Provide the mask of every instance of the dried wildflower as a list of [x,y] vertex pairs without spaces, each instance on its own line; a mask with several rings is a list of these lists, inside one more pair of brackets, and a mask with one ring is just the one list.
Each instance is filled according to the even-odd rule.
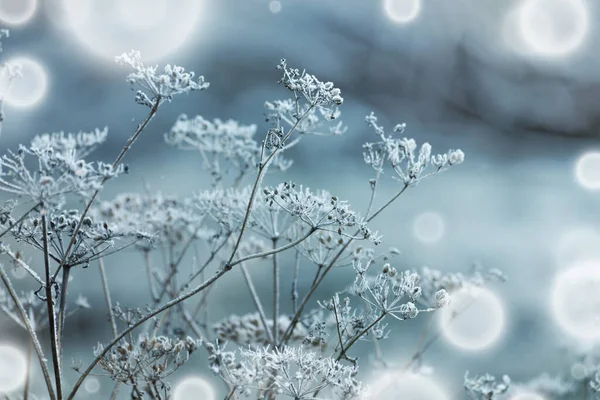
[[248,395],[255,391],[272,393],[298,400],[311,400],[315,398],[313,393],[326,389],[338,400],[363,399],[366,395],[360,383],[356,380],[357,368],[353,366],[346,366],[331,358],[322,356],[313,352],[306,351],[301,347],[295,347],[285,346],[281,349],[258,348],[254,349],[240,350],[241,362],[236,362],[234,353],[225,353],[221,350],[216,351],[213,344],[211,358],[220,360],[218,370],[222,378],[232,386],[237,393]]
[[274,123],[275,127],[270,130],[267,136],[268,144],[268,148],[279,147],[283,146],[283,135],[282,122],[290,126],[295,126],[295,131],[301,134],[310,134],[320,136],[336,136],[345,133],[348,129],[338,119],[341,113],[337,108],[332,109],[320,107],[316,107],[310,103],[306,104],[299,104],[297,100],[288,99],[286,100],[265,101],[266,115],[266,121]]
[[[188,361],[192,353],[202,344],[202,340],[196,340],[188,337],[184,340],[171,339],[163,336],[150,336],[146,334],[139,337],[137,343],[131,343],[124,341],[109,350],[99,363],[100,367],[114,380],[124,384],[142,388],[148,385],[164,388],[168,386],[165,379],[179,369],[184,363]],[[100,355],[104,349],[103,344],[98,344],[93,355]]]
[[499,399],[500,396],[507,392],[511,384],[510,378],[506,375],[503,376],[501,381],[499,383],[494,376],[487,374],[481,376],[469,377],[469,374],[467,370],[464,377],[464,387],[470,399],[477,400],[494,400]]
[[[377,118],[372,112],[366,119],[367,124],[374,129],[376,135],[381,139],[377,142],[368,142],[363,145],[364,153],[364,161],[376,170],[382,170],[387,164],[397,175],[399,180],[406,185],[413,185],[424,179],[440,172],[454,165],[464,162],[464,153],[460,150],[451,150],[444,154],[432,155],[430,143],[424,143],[418,151],[416,142],[412,139],[403,138],[399,139],[391,136],[386,136],[384,127],[377,125]],[[394,129],[394,133],[403,133],[405,126],[400,124]]]
[[459,273],[443,273],[437,270],[427,267],[423,267],[420,272],[420,284],[423,290],[423,302],[428,305],[434,305],[438,308],[449,304],[449,297],[448,293],[453,293],[464,287],[474,286],[479,287],[484,286],[490,282],[504,282],[506,278],[501,271],[494,269],[487,271],[483,271],[476,264],[470,274]]
[[[35,137],[30,147],[20,146],[16,153],[10,151],[0,159],[0,190],[19,196],[26,196],[35,203],[43,204],[47,207],[60,207],[68,194],[77,194],[86,198],[99,189],[107,179],[118,176],[126,171],[123,165],[114,168],[109,164],[101,162],[96,163],[86,162],[80,155],[87,155],[95,145],[103,140],[105,132],[97,130],[91,133],[74,136],[57,134],[53,135],[46,134]],[[32,156],[35,160],[36,170],[31,170],[26,160],[27,156]]]
[[[258,313],[252,313],[241,316],[231,315],[214,324],[212,328],[216,334],[218,339],[222,341],[233,342],[242,346],[265,346],[269,343],[268,336],[261,321]],[[309,335],[304,326],[299,324],[294,329],[291,336],[291,341],[296,342],[302,341]],[[281,315],[278,319],[278,328],[280,332],[279,337],[283,336],[291,322],[289,316]],[[267,327],[272,331],[273,323],[273,319],[266,319]]]
[[374,276],[369,276],[368,272],[373,263],[362,264],[357,262],[354,266],[357,273],[352,292],[359,297],[375,310],[382,314],[389,315],[399,320],[411,319],[416,317],[421,312],[430,312],[447,304],[450,296],[442,289],[434,294],[435,298],[440,300],[430,307],[420,310],[416,304],[420,301],[423,291],[420,285],[420,275],[411,271],[405,271],[399,272],[388,263],[384,264],[381,272]]
[[141,87],[136,96],[136,103],[152,108],[163,99],[170,100],[176,95],[193,91],[204,90],[209,87],[209,83],[205,81],[203,76],[199,76],[196,80],[194,72],[186,72],[184,68],[179,66],[165,65],[163,74],[157,72],[158,66],[147,66],[142,62],[140,52],[132,50],[115,58],[116,62],[122,65],[130,65],[135,71],[129,74],[127,80],[133,86]]
[[286,59],[282,59],[276,69],[282,70],[283,76],[279,82],[289,90],[302,95],[307,100],[309,104],[321,107],[333,105],[341,105],[343,102],[340,89],[336,88],[332,82],[322,82],[313,75],[309,74],[304,71],[300,72],[300,70],[288,68]]
[[[235,175],[238,181],[248,172],[250,168],[254,168],[260,160],[261,148],[254,138],[257,128],[256,124],[244,126],[233,120],[223,121],[217,119],[209,121],[200,116],[189,119],[186,115],[180,115],[171,129],[165,136],[165,140],[168,144],[184,150],[198,150],[202,156],[204,167],[208,170],[215,181],[219,181],[227,171],[222,171],[221,159],[234,169]],[[271,164],[280,171],[284,171],[291,166],[291,162],[284,159],[280,156],[276,156]]]
[[96,208],[90,214],[129,231],[148,232],[153,236],[153,243],[143,242],[138,244],[144,249],[149,249],[146,245],[158,243],[159,244],[178,243],[186,241],[191,237],[200,237],[203,233],[202,222],[205,214],[198,209],[191,198],[179,198],[158,193],[151,195],[144,195],[133,193],[123,193],[108,201],[104,201]]
[[31,148],[38,152],[42,152],[50,148],[54,151],[63,154],[74,151],[74,157],[79,159],[87,157],[91,153],[101,144],[106,141],[108,133],[108,127],[101,130],[97,128],[92,131],[87,132],[81,131],[75,134],[62,132],[46,133],[38,135],[31,141]]
[[[47,222],[48,241],[52,260],[60,260],[66,256],[65,262],[72,267],[80,265],[86,267],[92,261],[108,253],[115,245],[115,240],[125,240],[122,249],[135,242],[152,240],[152,235],[143,231],[130,229],[124,226],[109,224],[105,221],[98,221],[89,216],[84,218],[80,230],[75,230],[81,217],[78,210],[71,210],[48,214]],[[24,242],[37,249],[42,250],[43,235],[42,220],[38,217],[29,217],[11,228],[10,234],[18,241]],[[67,256],[64,252],[74,233],[76,237],[75,244]]]
[[[49,327],[48,318],[48,311],[46,302],[41,299],[34,291],[27,291],[21,293],[18,297],[20,302],[27,314],[34,331],[40,332]],[[15,304],[3,287],[0,286],[0,311],[25,330],[25,327],[16,309]],[[91,308],[87,298],[79,293],[73,307],[68,307],[65,314],[65,318],[69,318],[80,310]]]
[[[356,212],[351,209],[347,202],[341,200],[325,191],[311,192],[308,188],[298,187],[293,183],[287,182],[277,186],[263,189],[264,199],[270,206],[276,205],[286,212],[303,222],[312,229],[336,233],[340,236],[356,239],[366,239],[376,244],[380,244],[380,238],[376,232],[371,231]],[[356,237],[346,232],[347,228],[357,228],[360,235]]]

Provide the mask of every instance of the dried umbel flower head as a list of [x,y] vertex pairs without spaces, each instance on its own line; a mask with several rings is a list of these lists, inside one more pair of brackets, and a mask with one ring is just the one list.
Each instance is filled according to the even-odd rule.
[[288,89],[303,96],[310,105],[320,106],[341,105],[343,102],[340,89],[335,87],[332,82],[322,82],[316,76],[297,69],[288,68],[287,63],[285,59],[281,59],[280,63],[276,68],[282,71],[283,75],[279,83],[283,85]]
[[[268,335],[258,313],[252,313],[241,316],[231,315],[214,324],[212,328],[220,341],[227,342],[232,342],[242,346],[265,346],[270,343]],[[297,324],[289,339],[293,342],[301,342],[308,336],[308,332],[303,325]],[[288,316],[282,315],[277,320],[280,338],[286,333],[291,321]],[[273,327],[273,319],[267,319],[266,323],[270,333]]]
[[194,236],[199,233],[205,214],[195,206],[193,199],[187,198],[180,198],[160,193],[145,195],[134,193],[121,193],[112,200],[103,202],[93,210],[91,214],[122,228],[134,231],[147,232],[153,235],[154,241],[150,243],[138,243],[143,246],[158,243],[177,243],[187,240],[190,236]]
[[254,392],[260,393],[269,392],[296,400],[313,400],[316,392],[326,389],[338,400],[364,399],[366,394],[362,386],[356,379],[357,367],[345,365],[334,359],[317,353],[305,350],[301,347],[284,346],[283,348],[271,350],[267,347],[259,347],[254,349],[240,350],[241,361],[237,361],[234,353],[224,352],[222,348],[211,344],[208,349],[213,370],[217,371],[225,381],[229,383],[236,393],[243,394],[247,396]]
[[[78,210],[70,210],[47,214],[46,218],[47,224],[46,229],[48,241],[52,249],[50,253],[54,258],[59,260],[65,257],[65,263],[72,267],[77,266],[87,267],[91,261],[95,260],[115,250],[118,240],[123,248],[135,243],[152,241],[154,235],[127,226],[110,223],[103,220],[98,220],[90,216],[83,218],[81,227],[76,229],[81,216]],[[18,241],[26,243],[43,252],[43,248],[40,244],[44,239],[44,231],[42,220],[38,215],[24,219],[21,223],[14,225],[10,231],[11,235]],[[64,252],[73,236],[75,236],[75,244],[69,254],[65,254]]]
[[[377,117],[372,113],[366,117],[366,122],[374,131],[380,140],[376,142],[368,142],[363,145],[364,161],[376,170],[381,171],[386,167],[391,168],[396,174],[398,179],[405,185],[413,185],[424,179],[440,172],[454,165],[464,162],[464,153],[460,150],[450,150],[444,154],[431,155],[432,149],[430,143],[424,143],[417,152],[417,145],[414,139],[402,138],[396,138],[391,135],[386,135],[383,127],[377,124]],[[406,125],[396,125],[393,133],[403,133]]]
[[[183,150],[196,150],[200,152],[204,163],[204,167],[208,170],[215,181],[220,181],[227,172],[224,168],[229,167],[234,169],[234,174],[238,182],[247,173],[256,166],[260,160],[261,150],[259,143],[254,139],[257,129],[257,125],[242,125],[233,120],[224,121],[217,119],[210,121],[200,116],[190,118],[181,114],[171,129],[165,136],[166,143]],[[283,171],[291,166],[291,162],[284,159],[279,155],[271,162],[271,166]],[[222,160],[227,163],[225,167],[221,165]]]
[[[263,188],[264,200],[272,207],[276,205],[314,230],[319,230],[333,232],[341,236],[350,237],[354,239],[366,239],[376,244],[380,243],[380,238],[377,233],[370,230],[359,214],[352,210],[346,201],[342,201],[325,191],[313,192],[308,188],[297,186],[292,182],[287,182],[274,187]],[[354,228],[358,230],[359,236],[346,233],[347,228]]]
[[[110,164],[99,162],[87,162],[82,157],[89,154],[97,145],[105,140],[106,131],[94,130],[96,131],[76,135],[68,134],[44,134],[35,137],[29,147],[20,146],[17,152],[10,151],[0,158],[0,191],[11,193],[18,196],[26,197],[36,203],[42,204],[49,208],[62,206],[68,194],[76,194],[88,199],[95,191],[100,189],[106,180],[120,175],[127,171],[123,164],[114,167]],[[34,160],[28,162],[29,157]]]
[[170,101],[176,95],[193,91],[205,90],[209,87],[209,83],[205,81],[203,75],[196,78],[194,72],[186,72],[184,68],[176,65],[166,65],[162,73],[157,72],[158,66],[146,66],[142,61],[141,56],[139,51],[132,50],[115,58],[116,63],[123,65],[128,65],[135,70],[129,74],[127,80],[132,86],[142,88],[137,92],[136,99],[137,103],[151,108],[156,106],[162,99]]
[[[183,340],[172,339],[164,336],[157,336],[141,335],[136,343],[131,343],[124,341],[112,348],[101,358],[99,365],[112,379],[127,385],[135,386],[149,384],[154,385],[158,383],[165,386],[165,379],[179,369],[184,363],[188,361],[192,353],[202,345],[202,341],[188,337]],[[99,343],[94,352],[95,356],[101,354],[105,347]]]

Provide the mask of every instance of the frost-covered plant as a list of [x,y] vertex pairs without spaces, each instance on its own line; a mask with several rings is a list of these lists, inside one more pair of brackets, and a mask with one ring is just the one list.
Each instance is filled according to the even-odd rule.
[[317,393],[325,388],[329,389],[330,395],[337,399],[347,400],[352,399],[363,399],[366,394],[360,382],[356,380],[357,367],[349,365],[345,365],[336,360],[302,348],[287,346],[280,350],[276,349],[272,350],[267,347],[260,347],[248,349],[240,349],[241,362],[236,361],[235,354],[230,352],[226,352],[212,344],[208,347],[213,367],[231,387],[229,397],[238,393],[248,396],[255,393],[261,398],[266,394],[280,395],[297,400],[311,400],[316,398]]
[[170,101],[176,95],[193,91],[204,90],[209,87],[209,83],[205,81],[203,75],[195,79],[195,72],[186,72],[183,67],[175,65],[166,65],[162,73],[158,73],[158,66],[146,66],[142,61],[141,55],[139,51],[133,50],[116,57],[116,62],[123,65],[127,65],[133,68],[134,72],[130,73],[127,79],[133,88],[138,87],[142,89],[137,91],[136,98],[136,103],[152,108],[158,106],[162,100],[166,100]]
[[100,343],[94,351],[95,355],[104,353],[98,364],[112,380],[132,386],[136,398],[143,398],[146,390],[151,397],[160,396],[168,396],[169,387],[166,379],[178,370],[202,344],[200,340],[189,337],[183,340],[173,339],[162,336],[141,335],[136,343],[122,342],[117,346],[112,347],[107,353],[103,352],[104,346]]
[[469,377],[469,373],[466,371],[464,379],[464,385],[466,392],[470,399],[475,400],[497,400],[510,389],[511,381],[507,374],[502,376],[501,380],[497,380],[497,378],[489,374],[479,376]]
[[[411,185],[462,162],[465,156],[459,149],[432,156],[430,144],[423,144],[418,152],[415,140],[388,137],[371,113],[366,122],[376,132],[379,142],[365,144],[365,161],[377,171],[369,182],[370,194],[366,211],[360,212],[333,193],[280,179],[278,184],[266,185],[262,182],[268,172],[283,172],[293,164],[283,155],[306,135],[337,136],[348,130],[339,120],[343,100],[340,88],[305,71],[288,67],[286,60],[279,62],[280,81],[291,98],[265,102],[267,127],[261,136],[257,125],[243,125],[233,120],[179,117],[165,137],[166,143],[181,150],[198,150],[203,167],[214,182],[211,188],[186,197],[157,193],[121,193],[111,199],[100,199],[103,187],[129,170],[121,162],[158,112],[161,105],[179,95],[208,89],[208,83],[180,67],[167,65],[163,70],[143,64],[140,53],[133,51],[116,58],[117,62],[133,69],[127,80],[138,91],[134,101],[150,109],[112,163],[89,160],[94,150],[106,140],[107,129],[76,133],[46,133],[36,136],[29,146],[22,146],[0,158],[0,190],[14,197],[0,208],[0,235],[12,244],[0,243],[0,279],[5,287],[0,290],[0,310],[29,333],[50,400],[75,399],[85,379],[98,370],[119,385],[130,389],[130,398],[168,399],[170,395],[169,380],[200,346],[207,352],[209,368],[227,385],[227,400],[250,396],[265,400],[287,397],[297,400],[322,399],[363,399],[366,393],[358,379],[359,365],[353,344],[368,338],[378,342],[397,328],[392,325],[444,307],[451,301],[449,292],[467,282],[481,284],[500,274],[446,275],[432,271],[397,270],[387,258],[400,253],[394,249],[382,255],[377,252],[383,239],[373,228],[374,222]],[[89,366],[75,365],[79,375],[72,388],[65,385],[63,359],[66,317],[90,304],[80,296],[73,307],[69,297],[72,268],[98,267],[111,330],[111,339],[97,343]],[[113,301],[104,263],[127,249],[140,252],[144,263],[130,266],[146,274],[149,296],[142,306],[122,307]],[[240,316],[209,317],[210,295],[215,283],[227,274],[235,278],[238,270],[256,311]],[[334,294],[310,310],[320,287],[333,269],[352,264],[357,275],[338,285]],[[18,293],[4,267],[23,268],[39,289]],[[377,186],[390,167],[402,184],[389,199],[382,201],[377,197]],[[272,296],[267,300],[256,291],[253,272],[267,264],[271,273]],[[289,306],[282,299],[281,269],[288,265],[287,255],[294,257]],[[51,354],[47,356],[39,339],[48,336]],[[309,287],[300,286],[300,276],[310,278]],[[234,180],[230,186],[224,178],[232,170]],[[384,263],[371,275],[380,258]],[[421,358],[424,348],[411,361]]]

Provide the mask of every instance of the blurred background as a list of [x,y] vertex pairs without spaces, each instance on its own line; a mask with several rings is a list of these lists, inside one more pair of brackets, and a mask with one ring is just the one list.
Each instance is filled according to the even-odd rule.
[[[156,64],[175,63],[206,77],[211,85],[208,91],[181,96],[163,107],[126,158],[131,173],[109,184],[101,195],[106,200],[120,192],[149,190],[187,196],[209,187],[197,153],[179,151],[165,145],[163,137],[180,113],[258,124],[260,135],[265,129],[263,101],[287,98],[287,91],[276,83],[280,77],[275,67],[281,58],[325,81],[330,80],[343,91],[342,121],[350,128],[342,137],[307,138],[289,154],[295,165],[284,175],[269,176],[272,183],[290,180],[317,189],[325,188],[363,211],[368,203],[371,169],[363,163],[361,145],[376,138],[363,120],[373,110],[389,132],[398,123],[407,123],[405,134],[418,142],[431,142],[435,153],[460,147],[466,154],[465,163],[412,188],[373,226],[384,235],[383,247],[397,247],[402,253],[395,261],[397,269],[427,266],[446,272],[468,272],[473,263],[502,270],[509,281],[491,287],[504,313],[501,335],[485,348],[470,352],[442,339],[429,349],[423,362],[434,368],[431,378],[456,399],[467,398],[461,391],[463,372],[509,374],[515,381],[526,381],[544,372],[569,374],[572,364],[564,349],[565,343],[589,342],[591,336],[563,329],[552,306],[554,278],[577,262],[600,258],[600,152],[600,3],[592,0],[169,0],[0,0],[0,27],[10,28],[10,37],[3,40],[2,62],[21,61],[25,78],[14,82],[6,97],[0,146],[4,153],[42,132],[76,132],[109,126],[109,140],[92,157],[111,162],[146,111],[137,105],[125,79],[128,70],[115,64],[113,57],[131,49],[140,50],[144,59]],[[73,273],[79,290],[88,297],[93,308],[71,319],[64,359],[91,360],[91,346],[110,337],[98,273],[92,268]],[[142,306],[147,291],[139,254],[107,260],[113,298],[125,306]],[[211,292],[211,314],[216,320],[231,313],[242,314],[253,310],[240,275],[230,275]],[[390,364],[403,365],[416,346],[426,317],[399,324],[391,324],[392,336],[381,344]],[[188,373],[205,376],[221,399],[225,388],[206,370],[204,354],[200,354],[172,382]],[[350,269],[330,276],[319,298],[326,298],[352,281]],[[107,378],[97,377],[98,384],[80,398],[105,398],[113,387]],[[18,342],[19,329],[0,316],[0,338]],[[254,272],[262,295],[270,292],[269,271],[258,266]],[[390,180],[381,185],[380,201],[396,193],[398,184]],[[598,301],[599,284],[591,291],[577,293],[585,301]],[[367,362],[373,348],[367,341],[356,352]],[[376,371],[366,362],[360,374],[368,383]],[[306,289],[313,272],[308,271],[300,289]],[[76,379],[75,372],[68,372],[67,381]]]

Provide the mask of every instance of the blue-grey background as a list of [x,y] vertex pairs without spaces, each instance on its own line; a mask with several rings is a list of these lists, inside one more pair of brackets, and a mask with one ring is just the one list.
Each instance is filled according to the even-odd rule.
[[[510,280],[494,288],[507,308],[507,330],[501,342],[490,350],[466,353],[440,342],[425,357],[443,384],[458,394],[464,371],[508,373],[516,380],[528,380],[543,371],[569,371],[559,345],[566,339],[554,323],[549,307],[549,287],[558,265],[557,248],[565,232],[580,227],[596,228],[600,210],[597,193],[583,189],[574,181],[573,166],[581,152],[599,148],[600,95],[599,6],[589,0],[591,28],[586,43],[572,56],[550,59],[513,54],[501,43],[502,22],[513,1],[479,0],[426,0],[420,17],[411,24],[399,25],[387,18],[379,1],[333,0],[283,0],[280,13],[270,13],[267,0],[204,0],[203,16],[191,36],[179,49],[155,62],[176,63],[205,76],[211,84],[209,91],[179,97],[164,107],[126,158],[132,173],[109,184],[102,196],[106,199],[121,191],[142,191],[147,183],[152,190],[188,195],[206,188],[209,183],[194,152],[180,152],[164,145],[162,137],[180,113],[258,124],[264,130],[263,101],[287,97],[274,67],[283,56],[290,66],[304,68],[341,88],[345,100],[341,116],[350,129],[343,137],[307,139],[293,151],[294,167],[284,176],[271,177],[273,181],[290,179],[315,188],[325,188],[363,210],[368,202],[370,169],[362,163],[361,144],[372,138],[363,116],[374,110],[386,128],[406,121],[408,137],[430,142],[437,151],[460,147],[467,154],[465,163],[408,191],[374,226],[384,235],[384,246],[395,246],[402,251],[397,267],[416,268],[425,265],[445,271],[466,271],[473,262],[503,270]],[[135,102],[124,79],[126,71],[85,48],[71,32],[52,21],[46,12],[53,2],[43,2],[31,22],[11,29],[11,37],[4,42],[2,57],[27,54],[42,62],[49,75],[49,91],[44,101],[33,109],[7,108],[0,146],[4,152],[42,132],[87,130],[109,126],[109,142],[93,155],[110,162],[146,111]],[[89,360],[95,341],[109,338],[98,272],[92,268],[75,272],[75,282],[90,299],[93,309],[71,320],[66,358]],[[124,305],[135,306],[147,291],[139,255],[110,259],[110,282],[114,298]],[[239,274],[229,274],[212,293],[212,316],[249,312],[251,303]],[[393,336],[383,344],[387,354],[402,364],[415,345],[424,318],[394,326]],[[413,237],[412,219],[423,211],[438,211],[446,220],[446,234],[440,242],[426,246]],[[346,270],[328,280],[322,296],[349,283],[352,275]],[[394,193],[396,189],[391,182],[381,188],[381,200]],[[267,278],[259,289],[266,294],[271,288]],[[104,35],[110,35],[112,20],[106,19]],[[102,391],[111,389],[108,380],[101,378]],[[0,335],[13,328],[3,322]],[[196,355],[197,365],[203,365],[204,354]],[[269,273],[258,266],[254,274]],[[371,347],[363,346],[363,360]]]

